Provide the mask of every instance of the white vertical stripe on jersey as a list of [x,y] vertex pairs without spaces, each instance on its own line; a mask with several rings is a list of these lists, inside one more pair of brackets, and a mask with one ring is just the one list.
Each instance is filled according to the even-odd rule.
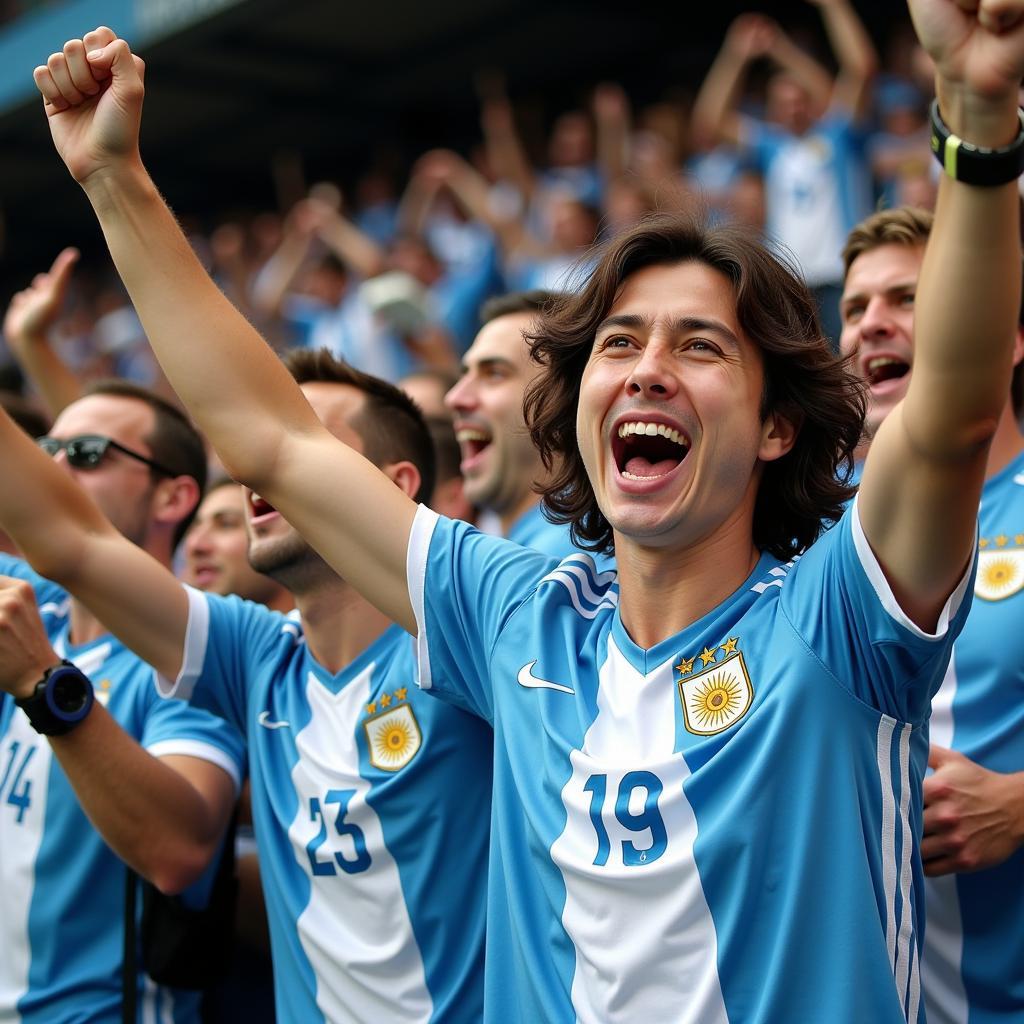
[[429,690],[432,683],[426,622],[425,599],[425,580],[430,541],[439,515],[421,504],[418,509],[411,529],[407,554],[407,581],[409,597],[417,624],[416,657],[418,673],[417,684],[421,689]]
[[[3,895],[3,911],[0,915],[0,1023],[11,1024],[20,1020],[15,1004],[27,992],[31,955],[28,930],[29,913],[35,886],[35,863],[43,836],[46,817],[49,773],[52,760],[50,744],[33,729],[23,711],[17,709],[13,713],[8,731],[0,742],[0,753],[10,751],[12,741],[19,744],[18,763],[22,761],[26,750],[34,746],[35,752],[19,782],[19,791],[23,792],[26,784],[31,781],[31,803],[19,825],[15,806],[0,804],[0,858],[3,862],[2,876],[5,884]],[[0,774],[7,766],[8,753],[4,753],[0,760]]]
[[886,940],[890,963],[895,969],[896,939],[895,896],[897,884],[895,838],[895,799],[891,767],[891,747],[896,721],[882,714],[879,722],[876,753],[880,780],[880,790],[882,810],[881,829],[881,855],[882,875],[886,912]]
[[[582,748],[569,754],[573,771],[561,794],[567,813],[566,828],[551,847],[551,857],[561,872],[567,891],[562,923],[577,952],[570,999],[580,1024],[723,1024],[728,1021],[717,966],[717,937],[693,854],[698,822],[682,788],[690,770],[676,747],[676,692],[671,659],[644,676],[632,667],[609,637],[608,654],[600,673],[597,715],[584,737]],[[636,770],[652,771],[664,786],[658,805],[669,838],[663,855],[648,864],[627,866],[622,857],[623,841],[642,849],[653,840],[649,831],[629,831],[617,821],[614,808],[622,776]],[[601,817],[610,844],[605,865],[594,865],[598,841],[591,815],[593,792],[583,789],[596,773],[605,776],[607,787]]]
[[[911,725],[906,724],[901,727],[899,738],[901,848],[900,885],[901,916],[897,948],[896,975],[897,988],[903,1005],[907,1005],[908,986],[916,975],[916,971],[911,970],[911,963],[917,959],[917,943],[914,936],[912,905],[912,840],[909,817],[910,791],[910,774],[909,769]],[[916,997],[912,997],[913,1002],[917,1002]]]
[[[927,922],[924,937],[924,949],[921,973],[928,1024],[968,1024],[969,1008],[962,976],[963,930],[955,874],[925,879]],[[933,699],[929,738],[934,745],[952,749],[954,729],[953,707],[958,685],[956,666],[956,651],[955,647],[940,689]]]
[[[422,958],[412,930],[396,863],[385,845],[381,821],[366,799],[370,783],[360,775],[356,728],[368,700],[375,664],[369,666],[335,695],[310,672],[305,690],[311,713],[310,722],[294,736],[300,757],[291,771],[299,802],[289,833],[296,859],[310,880],[311,896],[297,923],[299,938],[317,980],[316,1003],[327,1020],[337,1023],[377,1021],[401,1024],[429,1021],[433,1010]],[[350,875],[338,867],[333,875],[312,875],[307,847],[320,831],[321,820],[311,820],[310,800],[318,798],[328,834],[317,852],[318,860],[331,861],[336,853],[351,860],[354,855],[351,837],[337,835],[334,825],[340,807],[323,801],[328,790],[354,790],[343,821],[361,828],[372,862],[368,869]],[[414,759],[403,771],[415,771],[419,767]]]

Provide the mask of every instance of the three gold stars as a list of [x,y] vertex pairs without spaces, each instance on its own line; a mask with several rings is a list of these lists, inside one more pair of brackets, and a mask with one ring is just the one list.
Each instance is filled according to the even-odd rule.
[[408,700],[408,687],[399,687],[392,694],[386,693],[381,694],[377,700],[366,705],[366,710],[367,714],[372,715],[376,713],[379,705],[381,709],[386,709],[394,702],[400,702]]
[[[734,636],[716,648],[705,647],[704,651],[699,656],[705,668],[715,661],[719,650],[727,657],[732,654],[736,653],[739,638]],[[675,670],[682,676],[689,675],[693,670],[697,656],[689,658],[681,658],[680,662],[675,666]]]

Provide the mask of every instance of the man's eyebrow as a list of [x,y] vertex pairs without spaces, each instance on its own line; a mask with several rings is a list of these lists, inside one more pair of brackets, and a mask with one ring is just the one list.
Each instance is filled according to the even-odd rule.
[[595,335],[609,328],[618,327],[634,329],[638,329],[650,326],[651,321],[649,317],[645,317],[639,314],[618,314],[607,317],[596,328]]
[[[737,337],[724,323],[716,319],[700,317],[681,317],[672,324],[673,333],[681,334],[696,331],[704,331],[717,334],[734,345],[739,345]],[[632,329],[650,329],[654,319],[640,314],[619,314],[608,317],[599,324],[595,335],[605,330],[617,327]]]
[[[903,293],[916,290],[918,283],[916,278],[890,284],[881,290],[883,294],[888,295]],[[840,304],[844,306],[850,304],[855,301],[865,301],[868,296],[866,292],[861,291],[848,294],[845,294],[840,297]]]
[[500,356],[489,356],[478,360],[469,366],[464,364],[463,373],[475,371],[495,369],[514,368],[514,363],[510,359]]

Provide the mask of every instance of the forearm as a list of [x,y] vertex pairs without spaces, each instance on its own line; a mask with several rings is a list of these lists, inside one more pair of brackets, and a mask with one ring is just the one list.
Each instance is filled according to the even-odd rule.
[[869,91],[868,87],[878,68],[878,58],[873,44],[863,24],[851,5],[844,0],[835,0],[822,6],[822,15],[830,43],[838,61],[840,70],[835,86],[835,98],[846,107],[859,115],[865,106]]
[[98,702],[82,724],[66,736],[50,738],[51,745],[87,816],[117,855],[163,891],[177,892],[194,882],[206,867],[218,847],[234,797],[234,784],[225,771],[207,763],[207,771],[217,773],[204,796],[190,781],[166,763],[147,752],[121,728]]
[[71,476],[40,449],[4,412],[0,411],[0,476],[6,483],[0,490],[0,524],[10,535],[26,558],[40,574],[63,584],[75,574],[91,537],[100,536],[112,528],[96,507],[75,483]]
[[380,274],[385,268],[384,252],[375,242],[344,217],[336,216],[321,230],[321,238],[343,262],[362,278],[370,278]]
[[[1008,394],[1013,342],[1020,300],[1019,200],[1015,182],[996,187],[975,187],[956,182],[942,174],[934,228],[927,247],[915,303],[915,369],[906,401],[906,422],[921,445],[929,444],[939,458],[967,455],[993,431]],[[1014,96],[998,101],[985,100],[939,82],[940,111],[950,130],[964,139],[986,147],[1010,143],[1020,129]]]
[[[131,297],[153,347],[170,380],[218,450],[229,473],[248,482],[259,482],[277,457],[282,430],[316,430],[319,424],[294,382],[270,348],[222,294],[202,268],[174,218],[141,165],[137,164],[109,173],[93,176],[84,187],[102,228],[114,263]],[[237,429],[242,420],[248,429]]]
[[781,31],[769,54],[774,63],[787,72],[802,85],[809,95],[819,113],[826,108],[830,99],[834,83],[832,77],[825,68]]
[[36,388],[49,415],[54,419],[67,406],[81,396],[82,388],[80,380],[54,351],[46,337],[33,335],[9,339],[12,352],[25,376]]
[[740,89],[746,74],[747,62],[727,49],[723,49],[716,58],[706,76],[695,103],[693,111],[694,130],[704,137],[720,141],[737,142],[739,134],[739,120],[737,110]]
[[821,6],[821,11],[829,41],[840,67],[840,72],[852,79],[866,81],[875,73],[878,65],[878,58],[873,44],[862,22],[851,5],[845,0],[834,0]]

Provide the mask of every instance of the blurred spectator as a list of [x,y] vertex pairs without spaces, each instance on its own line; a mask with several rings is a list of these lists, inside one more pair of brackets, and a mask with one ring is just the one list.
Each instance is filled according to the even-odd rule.
[[[743,14],[734,21],[702,87],[693,114],[702,132],[733,144],[750,157],[765,178],[767,234],[792,252],[816,295],[826,332],[836,341],[839,334],[838,306],[842,276],[841,250],[847,231],[872,208],[870,182],[864,158],[864,120],[869,108],[870,84],[878,62],[871,41],[847,0],[809,0],[820,10],[841,70],[834,80],[769,18],[759,14]],[[740,90],[750,65],[759,58],[769,58],[777,69],[768,82],[765,120],[739,114]]]

